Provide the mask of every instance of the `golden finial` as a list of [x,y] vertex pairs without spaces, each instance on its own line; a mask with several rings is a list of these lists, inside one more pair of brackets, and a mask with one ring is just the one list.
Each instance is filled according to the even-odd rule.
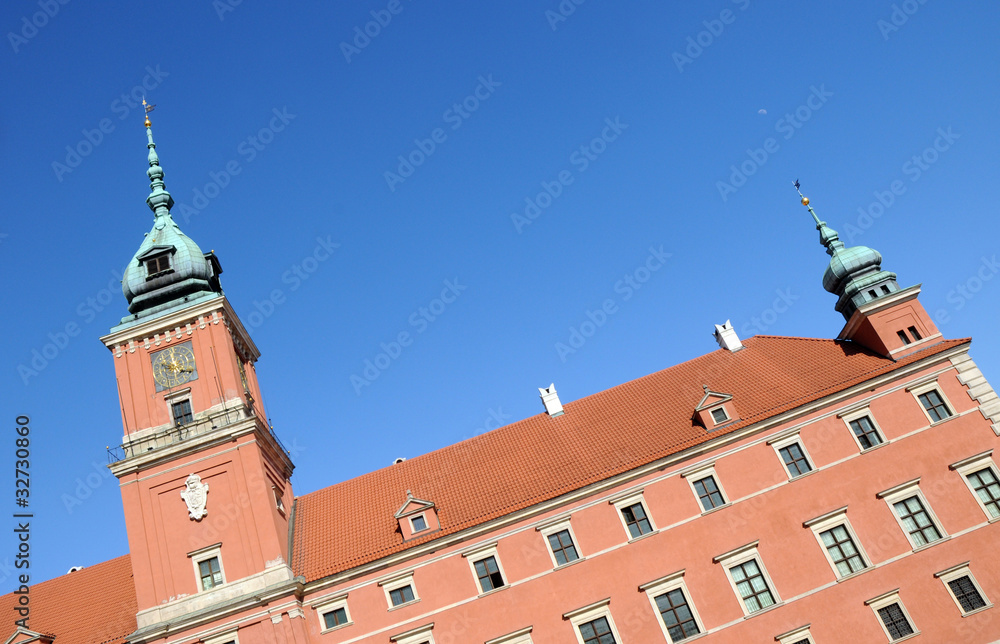
[[798,179],[793,184],[801,198],[802,205],[808,207],[810,202],[808,198],[803,195],[800,189],[800,183]]
[[155,109],[155,105],[149,104],[146,101],[143,97],[142,103],[144,107],[145,113],[145,124],[144,122],[145,127],[151,127],[151,122],[149,118],[148,114]]

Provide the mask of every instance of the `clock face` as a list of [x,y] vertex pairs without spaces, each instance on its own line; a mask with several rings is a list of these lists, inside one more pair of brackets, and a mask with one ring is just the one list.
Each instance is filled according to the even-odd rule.
[[195,358],[190,341],[160,351],[152,355],[152,369],[157,391],[181,385],[197,378]]

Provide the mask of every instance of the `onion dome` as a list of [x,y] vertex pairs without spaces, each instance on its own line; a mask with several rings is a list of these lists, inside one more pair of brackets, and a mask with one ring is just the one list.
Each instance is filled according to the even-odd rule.
[[154,215],[153,226],[125,269],[122,282],[123,293],[129,304],[128,309],[131,314],[123,322],[166,310],[180,304],[222,292],[219,277],[221,266],[213,253],[204,253],[194,241],[183,233],[171,217],[170,210],[174,202],[163,181],[164,172],[159,162],[148,116],[151,107],[147,107],[146,125],[150,184],[151,192],[146,201]]
[[[846,247],[839,237],[838,233],[821,220],[810,205],[810,200],[799,192],[802,204],[808,209],[816,224],[816,228],[820,234],[820,242],[832,258],[823,275],[822,282],[825,290],[839,296],[836,308],[848,321],[860,305],[880,298],[899,290],[896,273],[881,270],[882,255],[877,251],[865,246]],[[797,180],[794,187],[800,188]]]

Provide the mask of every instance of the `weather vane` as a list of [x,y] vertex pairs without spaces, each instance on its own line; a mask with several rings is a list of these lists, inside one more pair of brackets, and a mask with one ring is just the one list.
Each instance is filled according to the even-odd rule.
[[803,195],[800,189],[800,183],[797,178],[793,184],[801,198],[801,202],[803,205],[808,207],[809,203],[809,199]]
[[151,124],[148,114],[155,109],[156,106],[153,104],[148,104],[144,97],[143,98],[142,103],[144,107],[145,113],[145,126],[150,128]]

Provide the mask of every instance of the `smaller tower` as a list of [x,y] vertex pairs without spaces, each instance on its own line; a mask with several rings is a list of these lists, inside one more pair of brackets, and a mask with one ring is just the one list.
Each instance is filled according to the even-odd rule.
[[814,219],[822,243],[831,259],[822,277],[823,288],[839,298],[834,308],[844,316],[846,324],[837,339],[854,341],[877,353],[896,359],[925,347],[941,339],[941,334],[918,300],[920,285],[900,289],[895,273],[881,269],[882,257],[878,251],[864,246],[845,247],[837,232],[820,219],[800,189],[800,184],[797,180],[794,185],[800,196],[802,205],[806,207]]

